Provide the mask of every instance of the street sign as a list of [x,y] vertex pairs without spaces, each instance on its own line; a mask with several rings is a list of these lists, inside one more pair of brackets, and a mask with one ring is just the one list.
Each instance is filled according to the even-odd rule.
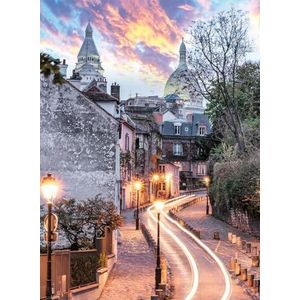
[[[58,218],[56,214],[52,213],[51,216],[51,232],[55,232],[57,230],[58,222]],[[47,233],[48,231],[48,216],[47,214],[44,220],[44,227]]]
[[[51,234],[51,242],[59,240],[58,239],[58,233],[55,232]],[[48,232],[45,232],[44,235],[44,239],[47,243],[48,239]]]

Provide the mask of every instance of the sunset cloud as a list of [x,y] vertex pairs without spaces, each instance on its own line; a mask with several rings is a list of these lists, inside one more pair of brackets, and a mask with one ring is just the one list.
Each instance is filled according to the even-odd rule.
[[[83,41],[86,24],[90,21],[94,31],[94,39],[102,60],[108,81],[114,81],[113,76],[121,78],[129,77],[132,83],[137,82],[145,94],[149,93],[150,87],[162,91],[166,80],[173,70],[170,66],[176,66],[178,62],[178,50],[181,40],[192,20],[217,11],[220,5],[210,0],[121,0],[41,0],[41,49],[49,51],[60,58],[67,58],[71,70],[76,61],[78,52]],[[249,10],[251,22],[259,22],[259,2],[255,0],[236,0],[232,2],[242,4]],[[233,1],[223,0],[221,4],[228,3]],[[124,86],[122,90],[124,91],[128,88]],[[128,91],[123,93],[128,96]]]
[[194,7],[190,5],[186,4],[178,6],[178,8],[183,9],[181,10],[191,11],[195,8]]

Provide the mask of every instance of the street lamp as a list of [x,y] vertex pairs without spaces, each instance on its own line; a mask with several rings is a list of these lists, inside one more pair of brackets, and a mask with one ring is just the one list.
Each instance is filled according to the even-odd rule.
[[138,180],[136,182],[135,180],[134,186],[136,190],[137,196],[137,202],[136,219],[136,230],[139,230],[139,191],[141,190],[142,186],[142,182]]
[[47,281],[46,294],[47,300],[51,300],[52,293],[51,272],[51,234],[52,236],[51,227],[52,205],[57,193],[58,189],[58,185],[56,180],[51,174],[47,174],[47,176],[43,177],[41,183],[41,190],[44,198],[47,202],[48,210],[48,217],[47,244]]
[[155,198],[157,198],[158,188],[157,183],[158,185],[159,175],[158,174],[154,174],[152,178],[154,182],[155,190]]
[[209,213],[209,186],[210,180],[209,176],[205,176],[204,179],[204,180],[206,187],[207,193],[206,200],[207,198],[206,209],[206,215],[210,214]]
[[155,288],[158,289],[159,289],[159,285],[161,282],[161,270],[160,251],[160,213],[162,210],[164,206],[164,203],[160,201],[156,201],[155,203],[155,207],[157,211],[157,260],[155,272]]

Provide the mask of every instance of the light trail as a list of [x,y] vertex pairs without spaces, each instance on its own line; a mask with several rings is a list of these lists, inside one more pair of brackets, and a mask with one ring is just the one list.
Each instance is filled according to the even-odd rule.
[[221,300],[229,300],[232,292],[231,281],[230,276],[226,268],[223,263],[215,253],[205,244],[198,238],[189,231],[179,224],[178,223],[178,222],[169,217],[163,210],[162,213],[168,220],[174,224],[193,239],[194,240],[195,240],[198,245],[203,249],[215,260],[222,272],[225,280],[225,289],[223,294]]
[[[170,217],[163,211],[161,212],[166,219],[177,226],[181,230],[189,236],[210,256],[215,260],[221,271],[224,277],[225,281],[225,289],[222,296],[220,300],[229,300],[232,293],[232,289],[230,276],[226,268],[223,263],[215,253],[205,244],[198,238]],[[162,227],[174,240],[181,248],[187,257],[192,270],[193,280],[193,284],[191,289],[189,293],[185,298],[185,300],[191,300],[197,291],[198,286],[199,282],[199,274],[195,259],[194,258],[187,248],[179,238],[169,229],[161,222]],[[185,197],[180,196],[169,200],[165,202],[165,206],[169,204],[176,201],[187,200],[187,199],[195,196],[194,194],[189,196],[183,196]],[[157,223],[157,219],[154,216],[151,210],[154,206],[154,204],[147,209],[148,214],[149,214],[153,221]]]
[[[161,222],[160,221],[160,226],[169,234],[180,247],[182,249],[188,260],[192,271],[193,282],[191,290],[185,298],[185,300],[191,300],[197,291],[199,282],[199,274],[195,259],[194,258],[187,248],[179,238],[169,229]],[[147,210],[148,213],[153,221],[157,223],[157,218],[155,218],[151,210],[154,206],[152,204]]]

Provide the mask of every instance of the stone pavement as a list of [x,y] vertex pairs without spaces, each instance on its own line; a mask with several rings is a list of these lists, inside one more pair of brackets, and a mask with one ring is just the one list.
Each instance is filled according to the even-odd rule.
[[102,293],[98,300],[149,300],[154,293],[155,277],[155,259],[141,231],[135,230],[135,221],[133,218],[133,210],[127,210],[121,214],[124,218],[124,224],[120,230],[120,239],[121,243],[118,247],[118,259],[116,264],[110,275]]
[[[251,267],[251,255],[243,252],[237,246],[228,241],[228,231],[241,237],[241,240],[245,240],[252,243],[252,246],[256,246],[259,250],[260,244],[259,240],[252,236],[222,221],[217,219],[210,215],[206,216],[206,202],[204,197],[201,201],[180,211],[176,212],[176,215],[184,220],[195,229],[200,230],[201,234],[201,240],[215,252],[225,264],[229,268],[231,257],[238,258],[238,262],[242,264],[242,267],[247,267],[251,274],[255,274],[255,278],[259,278],[260,274],[259,267]],[[220,236],[220,240],[214,240],[213,235],[214,231],[218,231]]]

